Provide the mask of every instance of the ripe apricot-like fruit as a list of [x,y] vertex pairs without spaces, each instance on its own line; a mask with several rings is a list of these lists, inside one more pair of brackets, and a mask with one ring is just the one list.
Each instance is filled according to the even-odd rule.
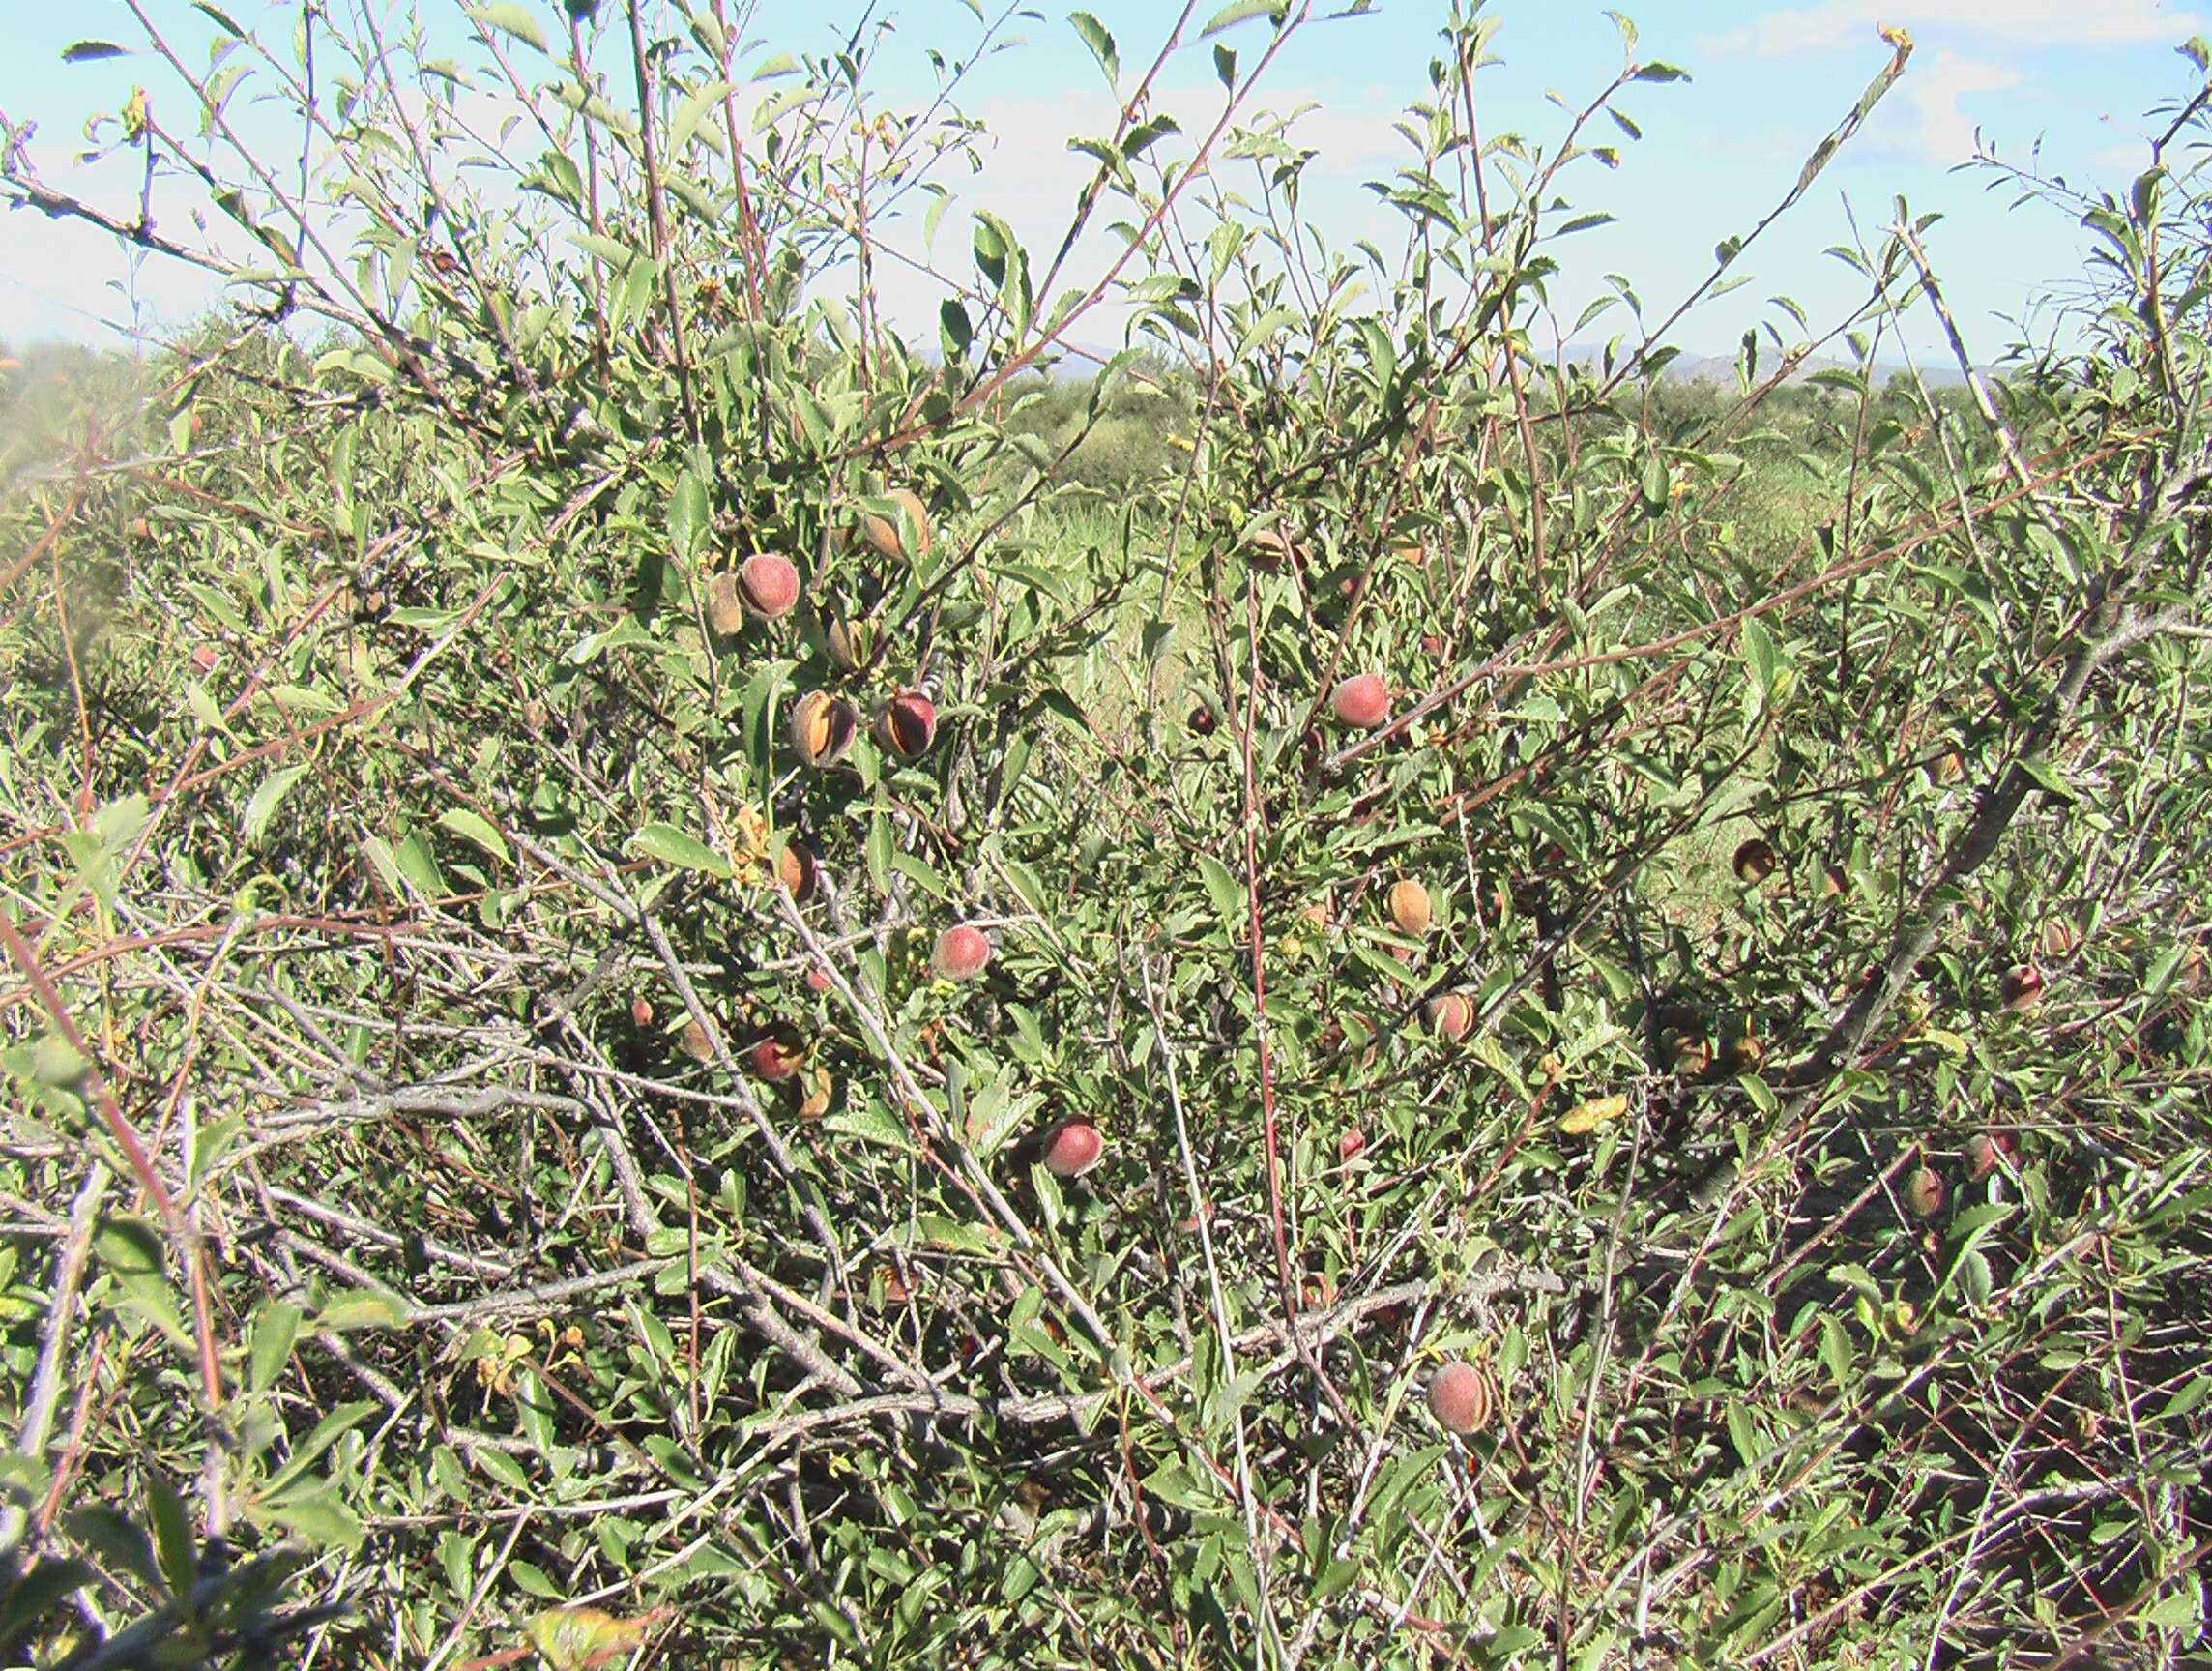
[[920,497],[911,489],[897,488],[883,495],[904,508],[914,524],[917,543],[912,551],[907,550],[898,519],[872,514],[862,518],[861,535],[868,546],[882,556],[892,560],[914,560],[927,554],[932,544],[932,534],[926,507]]
[[1079,1119],[1069,1119],[1055,1127],[1045,1139],[1042,1151],[1042,1163],[1049,1172],[1062,1179],[1080,1176],[1097,1165],[1103,1157],[1104,1143],[1102,1134],[1095,1126]]
[[849,703],[818,689],[802,695],[793,709],[790,723],[790,737],[795,753],[809,767],[826,768],[835,764],[849,749],[859,727],[859,714]]
[[1412,879],[1400,879],[1389,889],[1386,902],[1391,923],[1403,933],[1416,937],[1426,934],[1432,923],[1432,910],[1430,896],[1421,883]]
[[2040,970],[2033,964],[2023,964],[2008,970],[2000,980],[2000,999],[2006,1009],[2018,1011],[2028,1011],[2037,1008],[2044,990],[2045,981]]
[[1941,1175],[1930,1167],[1923,1165],[1914,1169],[1906,1181],[1906,1204],[1914,1216],[1921,1218],[1931,1218],[1940,1212],[1947,1197],[1947,1187]]
[[1363,1154],[1367,1145],[1365,1134],[1360,1128],[1353,1127],[1347,1129],[1340,1135],[1337,1146],[1340,1163],[1348,1163]]
[[1380,676],[1370,673],[1352,676],[1339,683],[1331,693],[1330,705],[1338,720],[1348,726],[1358,729],[1373,730],[1383,724],[1389,715],[1390,699],[1386,685]]
[[1464,1361],[1454,1361],[1440,1367],[1430,1381],[1425,1400],[1434,1419],[1448,1431],[1463,1435],[1476,1431],[1487,1423],[1494,1410],[1494,1394],[1487,1377],[1475,1366]]
[[831,979],[827,969],[818,965],[807,968],[804,978],[805,983],[810,992],[817,994],[824,994],[830,991],[831,986]]
[[754,1071],[760,1078],[771,1083],[783,1083],[797,1075],[803,1064],[803,1052],[797,1041],[784,1035],[772,1035],[754,1043],[749,1053],[749,1059]]
[[631,1006],[632,1024],[642,1030],[651,1027],[655,1018],[655,1010],[649,999],[640,996],[634,999]]
[[804,903],[813,897],[819,883],[819,864],[811,850],[799,840],[792,839],[785,842],[777,856],[777,875],[780,883],[797,902]]
[[746,559],[738,572],[738,586],[745,606],[753,613],[766,620],[776,620],[788,613],[798,602],[800,591],[800,579],[797,568],[788,558],[776,553],[758,553]]
[[1474,1022],[1474,1007],[1470,996],[1461,992],[1448,992],[1430,999],[1424,1007],[1424,1014],[1431,1031],[1447,1041],[1456,1042],[1465,1038]]
[[737,575],[722,570],[714,573],[708,582],[706,609],[710,626],[716,634],[726,637],[735,635],[743,628],[746,616],[742,595]]
[[1755,836],[1744,841],[1736,848],[1732,861],[1732,866],[1738,880],[1747,885],[1755,885],[1762,881],[1775,870],[1778,861],[1774,848],[1763,838]]
[[888,751],[904,760],[917,759],[928,749],[933,740],[936,726],[936,709],[928,694],[918,690],[909,690],[892,697],[879,712],[874,722],[874,734],[878,744]]
[[940,979],[957,982],[972,980],[982,972],[992,953],[992,943],[986,932],[972,924],[963,923],[945,930],[936,941],[932,961],[933,970]]

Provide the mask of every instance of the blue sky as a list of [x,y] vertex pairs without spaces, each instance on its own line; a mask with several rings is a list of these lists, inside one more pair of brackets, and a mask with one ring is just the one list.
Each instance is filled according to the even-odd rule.
[[[1877,24],[1909,29],[1918,45],[1911,66],[1862,136],[1827,170],[1805,203],[1738,265],[1754,281],[1687,321],[1674,337],[1692,353],[1726,353],[1776,292],[1792,295],[1820,323],[1856,300],[1856,279],[1822,250],[1852,238],[1847,204],[1869,238],[1893,217],[1893,199],[1944,215],[1928,243],[1977,359],[1993,358],[2021,332],[2050,329],[2037,300],[2079,277],[2083,240],[2065,213],[2026,206],[1986,171],[1956,172],[1981,135],[2004,157],[2024,162],[2040,143],[2043,165],[2076,183],[2118,190],[2142,165],[2146,108],[2188,95],[2194,73],[2174,46],[2212,28],[2212,10],[2147,0],[1822,0],[1776,8],[1745,0],[1649,0],[1623,6],[1641,28],[1640,57],[1680,65],[1690,81],[1633,88],[1622,104],[1645,132],[1615,172],[1581,165],[1563,183],[1576,207],[1613,211],[1619,222],[1562,244],[1555,296],[1568,318],[1612,270],[1633,277],[1649,309],[1663,310],[1703,275],[1717,241],[1748,230],[1792,183],[1804,159],[1889,58]],[[1316,24],[1276,64],[1266,105],[1316,105],[1294,132],[1320,151],[1308,202],[1338,243],[1393,228],[1357,183],[1394,168],[1402,151],[1389,124],[1407,100],[1422,96],[1443,9],[1433,0],[1379,0],[1371,15]],[[964,203],[990,206],[1049,249],[1088,163],[1064,150],[1070,134],[1104,131],[1113,109],[1096,66],[1059,9],[1016,25],[1026,43],[977,66],[962,103],[990,126],[995,145],[988,172],[961,185]],[[137,184],[126,165],[72,166],[86,114],[117,109],[141,81],[173,122],[181,100],[151,57],[64,67],[61,46],[82,37],[140,40],[120,0],[0,0],[0,113],[40,124],[31,154],[50,180],[127,211]],[[0,217],[0,341],[112,339],[133,283],[142,318],[185,319],[209,296],[201,279],[145,263],[134,277],[110,239],[21,211]],[[1478,80],[1484,126],[1550,143],[1566,119],[1548,92],[1578,107],[1620,68],[1620,37],[1601,6],[1570,0],[1493,0],[1498,64]],[[964,57],[978,25],[959,0],[898,0],[879,83],[887,106],[922,96],[929,45]],[[823,50],[858,7],[760,0],[751,32],[769,52]],[[1150,60],[1180,9],[1157,0],[1091,0],[1132,73]],[[1173,61],[1160,103],[1194,128],[1219,103],[1207,46]],[[185,0],[140,0],[190,62],[203,61],[210,26]],[[227,9],[248,26],[287,38],[298,5],[237,0]],[[935,312],[922,288],[888,280],[887,301],[917,324]],[[1222,37],[1250,57],[1264,45],[1267,25],[1254,21]],[[422,8],[433,30],[462,43],[450,0]],[[946,218],[936,254],[963,266],[961,221]],[[1926,352],[1935,337],[1924,325],[1908,330],[1906,347]],[[163,198],[170,226],[186,229],[184,199]],[[551,23],[560,15],[554,0],[523,0]]]

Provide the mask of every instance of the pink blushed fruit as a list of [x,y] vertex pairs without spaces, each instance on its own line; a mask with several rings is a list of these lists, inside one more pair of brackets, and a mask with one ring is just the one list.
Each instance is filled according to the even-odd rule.
[[779,1036],[772,1036],[757,1042],[749,1051],[749,1060],[755,1074],[769,1083],[783,1083],[797,1075],[803,1064],[803,1051],[795,1040]]
[[943,931],[936,941],[932,962],[934,971],[940,979],[956,982],[971,981],[982,972],[993,952],[992,942],[985,932],[972,924],[960,924]]
[[1374,674],[1361,674],[1345,679],[1336,686],[1330,696],[1331,709],[1340,722],[1352,728],[1370,730],[1380,727],[1388,718],[1390,703],[1388,689],[1381,677]]
[[2033,964],[2023,964],[2008,970],[2000,980],[2000,999],[2006,1009],[2017,1011],[2029,1011],[2037,1007],[2044,991],[2045,980],[2040,970]]
[[1101,1161],[1104,1150],[1103,1136],[1096,1127],[1085,1121],[1072,1119],[1061,1124],[1049,1133],[1043,1145],[1041,1160],[1046,1170],[1062,1179],[1071,1179],[1086,1173]]
[[738,572],[739,587],[747,609],[766,620],[776,620],[789,612],[798,602],[800,591],[800,579],[796,566],[786,557],[773,553],[760,553],[747,558]]
[[1430,1411],[1440,1425],[1456,1434],[1469,1434],[1488,1423],[1495,1403],[1490,1384],[1479,1369],[1461,1360],[1442,1365],[1432,1378],[1425,1397]]
[[1431,1030],[1445,1041],[1455,1043],[1466,1037],[1474,1022],[1474,1008],[1470,997],[1464,993],[1449,992],[1431,999],[1424,1007],[1424,1015]]
[[936,726],[936,709],[928,694],[918,690],[908,690],[893,697],[879,711],[874,723],[874,734],[879,745],[887,751],[904,760],[917,759],[928,749],[933,740]]

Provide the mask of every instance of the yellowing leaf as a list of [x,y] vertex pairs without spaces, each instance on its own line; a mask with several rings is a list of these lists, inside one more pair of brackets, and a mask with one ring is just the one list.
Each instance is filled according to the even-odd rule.
[[1611,1096],[1586,1100],[1578,1104],[1559,1119],[1558,1127],[1561,1131],[1570,1134],[1587,1133],[1600,1125],[1626,1113],[1630,1099],[1624,1093]]
[[623,1621],[597,1608],[577,1606],[554,1609],[537,1615],[524,1627],[524,1636],[554,1671],[589,1671],[633,1650],[642,1640],[655,1615]]

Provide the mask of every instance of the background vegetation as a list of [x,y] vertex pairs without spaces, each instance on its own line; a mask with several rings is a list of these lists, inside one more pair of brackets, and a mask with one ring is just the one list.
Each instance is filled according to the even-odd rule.
[[[2016,181],[2102,237],[2087,347],[1942,389],[1883,374],[1904,310],[1943,308],[1910,208],[1862,250],[1863,309],[1747,335],[1729,387],[1668,380],[1679,308],[1618,293],[1572,321],[1549,307],[1574,176],[1636,127],[1623,98],[1679,73],[1638,55],[1553,137],[1484,134],[1475,86],[1490,20],[1454,9],[1392,179],[1403,245],[1337,250],[1300,214],[1301,156],[1258,103],[1279,43],[1327,20],[1242,3],[1174,31],[1219,71],[1221,104],[1166,116],[1099,21],[1074,16],[1124,105],[1078,216],[1121,226],[1108,265],[1080,273],[978,214],[929,345],[888,329],[876,291],[890,218],[926,215],[972,132],[951,110],[994,26],[946,50],[946,101],[917,114],[870,92],[881,22],[835,57],[771,60],[721,2],[550,11],[477,5],[468,62],[314,11],[267,40],[204,5],[212,44],[134,40],[175,85],[111,119],[116,145],[197,179],[254,267],[49,189],[12,133],[1,191],[231,271],[237,305],[103,389],[12,369],[0,524],[0,933],[7,954],[0,1363],[15,1442],[0,1475],[0,1642],[33,1664],[313,1663],[1978,1665],[2201,1660],[2207,1537],[2206,671],[2205,93],[2169,109],[2143,174],[2108,196]],[[725,615],[714,581],[760,550],[796,559],[803,597],[776,621]],[[1448,1361],[1476,1366],[1497,1408],[1467,1435],[1438,1425],[1423,1390]],[[791,719],[818,692],[859,714],[849,753],[810,766]],[[1789,211],[1906,65],[1904,39],[1779,206]],[[911,689],[935,704],[929,746],[903,759],[866,720]],[[294,112],[302,155],[260,156],[232,124],[250,97]],[[1103,1163],[1073,1180],[1035,1164],[1059,1122],[1100,1130]],[[936,978],[936,936],[965,922],[995,943],[978,979]],[[1387,723],[1347,727],[1330,696],[1354,674],[1387,682]],[[1385,911],[1406,878],[1435,902],[1423,933]],[[1716,250],[1710,295],[1757,234]]]

